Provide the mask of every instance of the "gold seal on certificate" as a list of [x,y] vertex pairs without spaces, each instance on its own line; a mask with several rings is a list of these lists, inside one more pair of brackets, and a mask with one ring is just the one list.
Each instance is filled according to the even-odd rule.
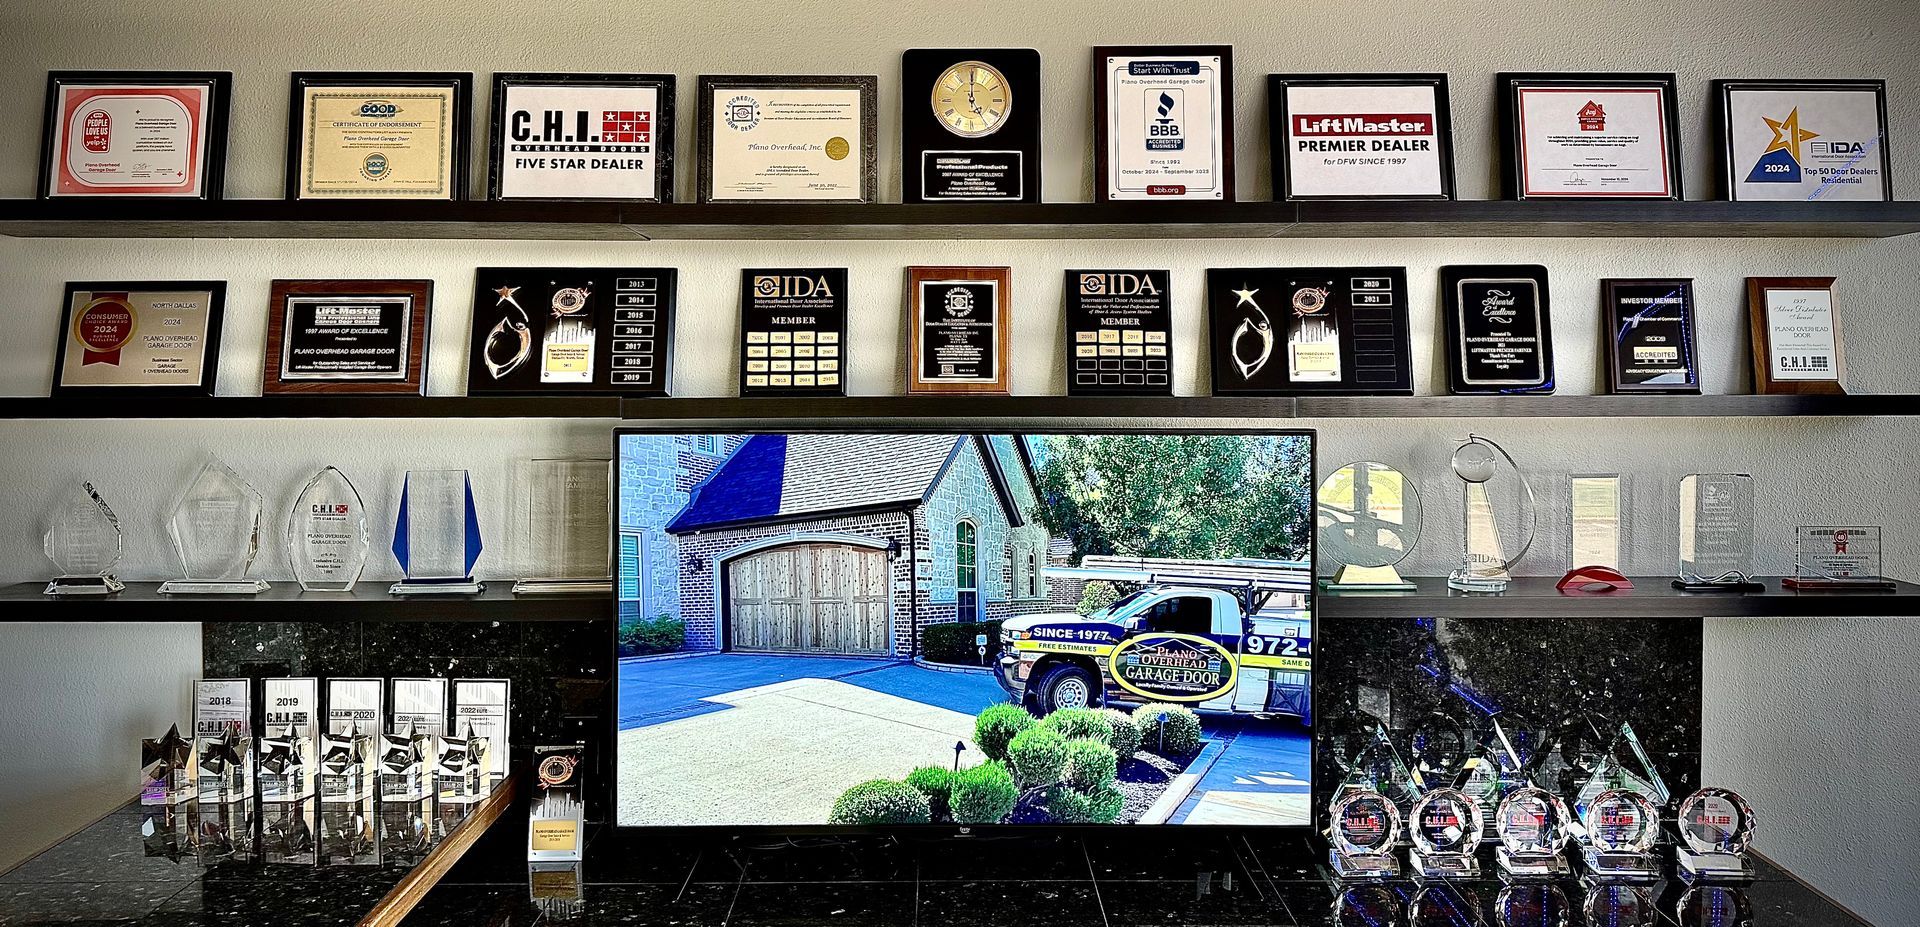
[[1498,78],[1506,168],[1502,177],[1507,199],[1570,198],[1682,199],[1676,82],[1671,73],[1501,73]]
[[877,77],[869,76],[702,76],[698,80],[699,126],[699,201],[717,203],[876,202]]
[[103,71],[57,71],[49,73],[38,189],[40,198],[99,197],[160,197],[214,200],[222,197],[231,73],[225,72]]
[[295,72],[291,78],[286,185],[286,199],[403,199],[466,200],[472,74],[463,73],[387,72]]
[[171,396],[212,395],[226,288],[225,281],[173,281],[169,282],[95,282],[67,284],[53,390],[55,396],[93,395],[105,392],[128,395]]
[[1190,200],[1222,202],[1234,200],[1233,153],[1232,46],[1107,46],[1094,48],[1095,194],[1097,202],[1124,200]]

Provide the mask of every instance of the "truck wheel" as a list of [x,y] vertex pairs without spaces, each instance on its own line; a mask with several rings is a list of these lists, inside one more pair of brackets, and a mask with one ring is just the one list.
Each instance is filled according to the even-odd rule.
[[1099,696],[1091,675],[1083,668],[1070,664],[1061,664],[1052,668],[1043,676],[1037,689],[1038,705],[1043,715],[1061,710],[1093,707]]

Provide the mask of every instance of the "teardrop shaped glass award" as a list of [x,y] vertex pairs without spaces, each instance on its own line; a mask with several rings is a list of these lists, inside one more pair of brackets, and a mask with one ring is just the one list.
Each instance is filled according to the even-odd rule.
[[486,586],[473,578],[472,571],[481,551],[482,544],[469,473],[465,470],[419,470],[406,473],[396,523],[392,551],[407,578],[389,588],[392,595],[480,594]]
[[330,466],[319,470],[304,486],[293,506],[287,527],[290,570],[304,591],[351,591],[363,571],[370,549],[366,512],[356,488],[338,469]]
[[1470,434],[1452,453],[1452,468],[1462,482],[1464,537],[1463,564],[1448,576],[1448,587],[1458,591],[1495,593],[1505,591],[1510,581],[1510,568],[1524,556],[1533,541],[1537,518],[1533,489],[1511,455],[1488,438]]
[[105,595],[120,592],[125,588],[112,574],[121,557],[123,541],[117,518],[90,481],[84,482],[61,501],[53,513],[43,540],[43,550],[61,572],[43,590],[46,595]]
[[160,594],[255,594],[270,588],[266,582],[246,576],[259,550],[259,529],[264,506],[262,495],[222,462],[214,458],[205,464],[174,503],[167,524],[169,536],[183,569],[184,577],[161,584]]

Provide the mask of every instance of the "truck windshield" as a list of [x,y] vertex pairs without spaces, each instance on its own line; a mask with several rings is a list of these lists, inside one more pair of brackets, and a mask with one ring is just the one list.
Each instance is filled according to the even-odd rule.
[[1129,593],[1105,608],[1094,613],[1088,617],[1118,622],[1140,611],[1149,603],[1149,590],[1142,589]]

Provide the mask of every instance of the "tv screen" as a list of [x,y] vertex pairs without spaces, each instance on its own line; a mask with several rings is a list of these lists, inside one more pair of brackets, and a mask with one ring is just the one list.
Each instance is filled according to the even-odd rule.
[[1174,824],[1303,826],[1310,823],[1314,445],[1311,432],[1098,434],[641,433],[619,433],[615,822],[623,827],[831,827]]

